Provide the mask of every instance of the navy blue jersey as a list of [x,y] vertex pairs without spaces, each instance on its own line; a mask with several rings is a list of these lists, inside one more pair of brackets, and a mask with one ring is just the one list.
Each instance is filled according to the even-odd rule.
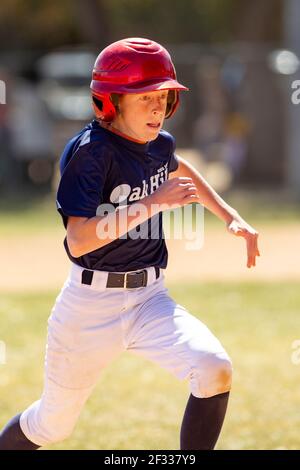
[[[95,119],[67,143],[60,161],[61,178],[57,194],[57,208],[63,219],[66,228],[68,216],[75,216],[91,218],[99,214],[99,207],[104,204],[109,204],[115,209],[121,204],[129,205],[139,201],[144,197],[152,193],[167,179],[170,172],[175,171],[178,167],[178,160],[174,153],[175,147],[175,140],[170,134],[162,130],[154,141],[143,144],[130,140],[102,127]],[[72,257],[65,237],[64,246],[71,261],[87,269],[110,271],[130,271],[152,266],[166,268],[168,255],[162,227],[162,213],[158,213],[136,228],[143,228],[140,236],[130,237],[130,232],[103,247],[77,258]],[[145,223],[149,232],[149,237],[145,237]],[[155,236],[150,239],[150,229]]]

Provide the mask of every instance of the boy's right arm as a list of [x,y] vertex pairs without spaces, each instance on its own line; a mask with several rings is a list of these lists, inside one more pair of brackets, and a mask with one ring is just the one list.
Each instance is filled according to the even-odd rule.
[[72,216],[68,216],[67,233],[67,241],[70,252],[73,257],[77,258],[102,247],[112,242],[156,214],[163,210],[172,209],[183,206],[192,202],[199,202],[197,190],[191,178],[185,177],[179,177],[165,181],[155,192],[150,195],[145,197],[138,202],[128,206],[119,206],[118,210],[104,216],[96,216],[91,218]]

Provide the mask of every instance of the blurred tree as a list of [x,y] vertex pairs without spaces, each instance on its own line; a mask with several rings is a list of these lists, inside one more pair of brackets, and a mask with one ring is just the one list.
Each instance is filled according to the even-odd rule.
[[1,49],[7,50],[22,49],[36,49],[43,50],[79,40],[79,37],[73,15],[70,0],[61,1],[57,0],[2,0],[0,6],[0,31]]
[[233,10],[233,22],[234,26],[233,31],[233,38],[236,40],[240,40],[252,42],[255,41],[275,41],[280,39],[282,31],[282,22],[283,6],[284,2],[281,0],[239,0],[235,3],[235,7]]
[[109,4],[115,37],[126,36],[143,36],[155,38],[159,41],[172,43],[191,42],[205,42],[220,41],[228,39],[230,34],[230,17],[232,13],[234,5],[237,0],[164,0],[145,0],[142,2],[139,0],[111,0]]
[[237,39],[249,39],[276,40],[280,34],[280,20],[282,0],[202,0],[109,0],[0,0],[0,50],[31,49],[45,50],[63,45],[89,43],[98,48],[119,38],[131,36],[147,36],[166,43],[196,42],[201,43],[225,42]]
[[77,15],[77,23],[82,39],[94,45],[99,49],[103,48],[106,45],[111,42],[112,33],[111,32],[111,23],[110,19],[111,13],[107,8],[107,2],[103,0],[73,0],[74,10]]

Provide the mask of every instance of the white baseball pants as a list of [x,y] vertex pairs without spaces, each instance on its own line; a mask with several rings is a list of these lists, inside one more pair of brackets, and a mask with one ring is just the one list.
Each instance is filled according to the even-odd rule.
[[230,359],[219,341],[202,322],[193,316],[182,306],[176,303],[169,295],[164,285],[164,274],[156,280],[154,268],[148,268],[148,283],[146,287],[132,289],[118,288],[106,288],[107,272],[94,271],[92,286],[81,284],[82,268],[72,263],[70,273],[55,303],[48,321],[48,334],[46,350],[44,388],[41,398],[26,409],[21,415],[20,424],[25,435],[33,442],[41,446],[60,441],[70,436],[84,404],[90,395],[103,369],[122,352],[126,350],[146,358],[158,364],[172,373],[179,379],[189,379],[191,392],[196,397],[204,398],[228,391],[230,386],[232,368]]

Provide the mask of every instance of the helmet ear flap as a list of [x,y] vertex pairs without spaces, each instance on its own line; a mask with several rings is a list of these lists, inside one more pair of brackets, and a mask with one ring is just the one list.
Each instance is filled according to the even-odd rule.
[[167,104],[166,113],[165,117],[166,119],[171,117],[175,112],[178,106],[179,102],[179,94],[177,90],[172,89],[168,91]]
[[106,122],[112,122],[116,115],[116,108],[109,95],[102,95],[98,94],[92,96],[92,102],[96,118],[102,120]]

